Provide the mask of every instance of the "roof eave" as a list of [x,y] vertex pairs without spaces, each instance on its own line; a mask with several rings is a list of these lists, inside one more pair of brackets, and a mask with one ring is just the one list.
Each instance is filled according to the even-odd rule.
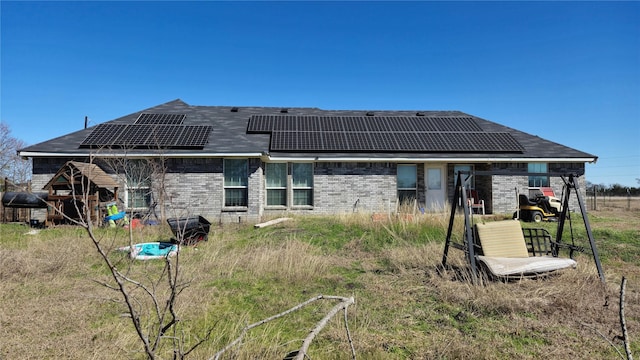
[[461,157],[457,156],[453,157],[413,157],[397,156],[375,157],[347,156],[319,156],[314,154],[307,156],[280,156],[272,154],[267,155],[261,152],[237,153],[210,153],[200,152],[178,153],[140,152],[134,153],[120,152],[98,153],[88,153],[84,152],[70,153],[40,152],[26,152],[19,152],[19,155],[24,158],[35,157],[86,157],[90,156],[95,157],[118,158],[126,157],[131,158],[139,158],[156,157],[161,156],[167,158],[178,158],[235,157],[262,158],[268,161],[292,161],[345,162],[471,162],[475,163],[484,162],[502,163],[509,162],[544,162],[557,163],[576,162],[595,163],[598,157],[555,158],[555,157],[542,158],[520,157],[481,157],[477,158]]

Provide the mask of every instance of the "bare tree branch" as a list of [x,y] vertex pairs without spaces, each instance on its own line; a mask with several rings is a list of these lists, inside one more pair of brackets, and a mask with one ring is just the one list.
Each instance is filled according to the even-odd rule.
[[4,122],[0,122],[0,177],[5,177],[14,183],[24,183],[31,177],[31,161],[23,159],[16,154],[18,150],[25,147],[26,145],[23,141],[16,138],[11,135],[11,131],[8,125]]
[[[283,317],[312,303],[321,299],[340,300],[341,302],[337,305],[322,319],[305,340],[302,347],[299,351],[296,359],[303,359],[310,344],[320,330],[325,326],[329,319],[335,315],[341,309],[347,310],[348,306],[354,303],[353,297],[349,298],[336,296],[319,295],[295,306],[287,310],[267,318],[246,326],[242,329],[241,334],[234,340],[222,349],[216,353],[208,360],[216,360],[227,351],[241,342],[248,331],[254,328],[276,319]],[[355,351],[352,346],[352,350],[355,359]]]
[[347,307],[345,307],[344,310],[344,319],[345,329],[352,354],[352,359],[356,360],[356,353],[355,349],[351,335],[348,324],[348,320],[347,315],[348,314]]
[[298,360],[303,360],[313,340],[317,335],[326,325],[331,318],[341,310],[344,309],[345,312],[349,306],[354,303],[354,298],[353,297],[349,298],[342,298],[342,302],[338,304],[331,309],[327,314],[316,326],[305,339],[302,346],[299,351],[297,356],[293,359]]
[[633,358],[630,347],[625,317],[624,311],[625,305],[625,296],[626,284],[627,280],[623,275],[621,282],[620,296],[619,305],[619,310],[620,322],[622,330],[622,338],[627,358],[627,360],[633,360]]

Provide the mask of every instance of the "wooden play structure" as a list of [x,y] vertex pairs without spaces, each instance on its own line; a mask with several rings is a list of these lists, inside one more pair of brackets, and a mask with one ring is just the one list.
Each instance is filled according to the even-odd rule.
[[85,217],[84,211],[88,209],[90,221],[95,225],[99,225],[103,223],[107,203],[117,202],[119,184],[96,164],[72,161],[65,163],[44,187],[43,190],[48,190],[47,203],[46,225],[64,224],[70,220],[77,220]]
[[[473,281],[479,281],[479,271],[483,270],[492,278],[505,279],[544,275],[559,270],[575,267],[577,262],[572,258],[575,252],[589,253],[593,257],[601,282],[606,281],[587,215],[585,205],[577,186],[574,174],[560,174],[550,173],[542,175],[561,177],[565,183],[562,198],[562,210],[558,220],[555,239],[543,228],[522,229],[519,220],[507,220],[473,224],[473,215],[465,186],[472,175],[497,175],[528,176],[530,173],[517,173],[482,171],[460,172],[457,177],[442,261],[442,266],[446,267],[450,248],[462,250],[468,263]],[[576,245],[569,210],[569,198],[572,193],[576,195],[589,243],[589,248]],[[452,235],[455,217],[458,212],[458,207],[463,207],[464,231],[461,241],[455,241]],[[562,241],[566,222],[571,231],[571,241]],[[561,249],[568,253],[568,258],[560,256]],[[532,175],[541,175],[539,172]]]

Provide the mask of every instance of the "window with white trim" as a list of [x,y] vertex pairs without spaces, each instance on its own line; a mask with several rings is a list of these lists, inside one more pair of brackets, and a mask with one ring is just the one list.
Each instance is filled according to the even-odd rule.
[[248,159],[224,159],[223,167],[224,177],[224,207],[248,207]]
[[292,176],[293,206],[313,206],[313,163],[291,163]]
[[398,200],[400,204],[407,202],[414,201],[417,196],[417,165],[413,164],[399,164],[397,168],[397,192]]
[[145,209],[150,206],[152,197],[151,183],[151,179],[153,171],[153,167],[149,160],[143,159],[130,159],[125,162],[126,194],[125,202],[128,209]]
[[287,206],[287,163],[265,163],[266,193],[266,202],[267,206]]

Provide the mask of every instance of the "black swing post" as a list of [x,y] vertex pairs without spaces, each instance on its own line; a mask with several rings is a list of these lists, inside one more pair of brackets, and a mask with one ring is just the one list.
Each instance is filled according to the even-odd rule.
[[[453,245],[455,247],[461,250],[465,251],[468,261],[471,267],[471,271],[474,283],[477,281],[478,275],[477,266],[475,260],[475,251],[470,216],[469,206],[465,186],[466,181],[471,176],[470,172],[461,171],[457,174],[453,200],[451,205],[451,209],[444,251],[442,261],[442,267],[445,268],[447,262],[449,247]],[[454,224],[455,216],[457,210],[458,202],[461,198],[460,205],[462,207],[464,215],[465,237],[465,243],[464,245],[453,243],[451,238]],[[463,174],[467,175],[464,182],[462,179]]]
[[573,174],[569,174],[568,179],[563,176],[561,177],[565,185],[566,192],[563,195],[563,201],[562,210],[556,233],[556,242],[562,245],[562,240],[565,221],[570,214],[568,214],[570,193],[573,188],[576,195],[585,227],[591,250],[598,273],[601,282],[605,283],[605,278],[604,274],[595,242],[591,229],[584,202],[577,185]]

